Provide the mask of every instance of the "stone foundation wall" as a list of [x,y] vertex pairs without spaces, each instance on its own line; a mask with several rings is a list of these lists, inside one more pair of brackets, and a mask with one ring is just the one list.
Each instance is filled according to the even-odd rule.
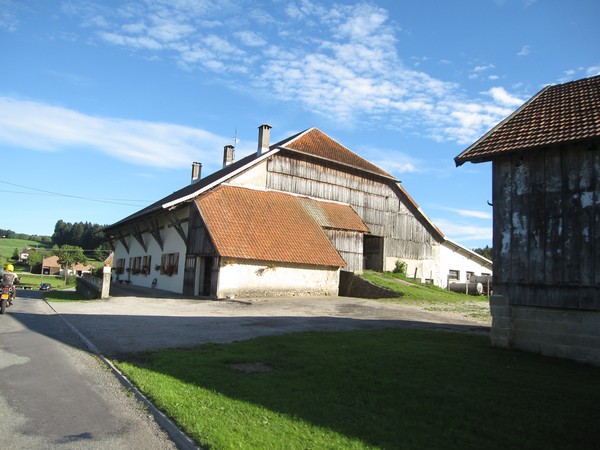
[[548,356],[571,359],[584,363],[600,366],[600,312],[552,308],[532,307],[517,305],[510,305],[506,297],[498,295],[489,297],[492,317],[491,339],[493,346],[518,349],[542,354]]
[[77,281],[76,291],[81,295],[89,299],[106,299],[109,295],[111,276],[110,267],[103,267],[103,274],[102,278],[98,278],[86,273],[80,278]]

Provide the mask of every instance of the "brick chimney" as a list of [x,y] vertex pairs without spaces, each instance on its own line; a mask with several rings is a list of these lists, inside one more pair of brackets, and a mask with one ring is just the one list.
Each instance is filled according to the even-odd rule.
[[228,166],[233,163],[234,159],[234,146],[232,145],[226,145],[225,147],[224,145],[223,162],[223,168],[227,167]]
[[191,182],[192,184],[200,180],[202,163],[197,162],[193,162],[192,165],[192,171]]
[[257,155],[258,157],[265,153],[269,151],[270,139],[270,132],[271,126],[267,124],[264,124],[259,127]]

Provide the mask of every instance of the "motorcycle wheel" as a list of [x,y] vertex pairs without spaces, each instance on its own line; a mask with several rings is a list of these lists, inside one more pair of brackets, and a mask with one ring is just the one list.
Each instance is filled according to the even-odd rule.
[[0,314],[4,314],[6,307],[7,300],[5,299],[0,299]]

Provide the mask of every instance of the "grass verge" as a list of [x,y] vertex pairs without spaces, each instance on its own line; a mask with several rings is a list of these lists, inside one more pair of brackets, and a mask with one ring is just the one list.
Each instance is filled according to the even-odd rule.
[[[224,345],[211,344],[188,350],[169,350],[135,355],[116,364],[125,374],[200,445],[213,449],[341,449],[392,448],[415,449],[597,448],[600,432],[596,423],[600,401],[599,369],[530,354],[489,348],[489,338],[467,334],[393,329],[370,331],[300,333],[274,337],[266,337]],[[235,367],[259,369],[243,371]]]
[[50,291],[46,291],[43,295],[45,300],[49,302],[71,302],[90,301],[90,300],[82,296],[75,291],[59,290],[52,290]]

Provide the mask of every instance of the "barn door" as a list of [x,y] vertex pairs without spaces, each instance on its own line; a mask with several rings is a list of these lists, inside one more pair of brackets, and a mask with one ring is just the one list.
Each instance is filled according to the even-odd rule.
[[383,271],[383,255],[384,241],[383,237],[368,235],[364,235],[363,247],[364,269],[368,269],[378,271]]
[[192,296],[194,295],[196,275],[196,263],[197,257],[194,255],[187,255],[186,257],[184,273],[183,294],[186,295]]
[[199,295],[206,296],[210,296],[212,293],[213,269],[214,257],[203,257],[201,265],[201,276],[199,290]]

